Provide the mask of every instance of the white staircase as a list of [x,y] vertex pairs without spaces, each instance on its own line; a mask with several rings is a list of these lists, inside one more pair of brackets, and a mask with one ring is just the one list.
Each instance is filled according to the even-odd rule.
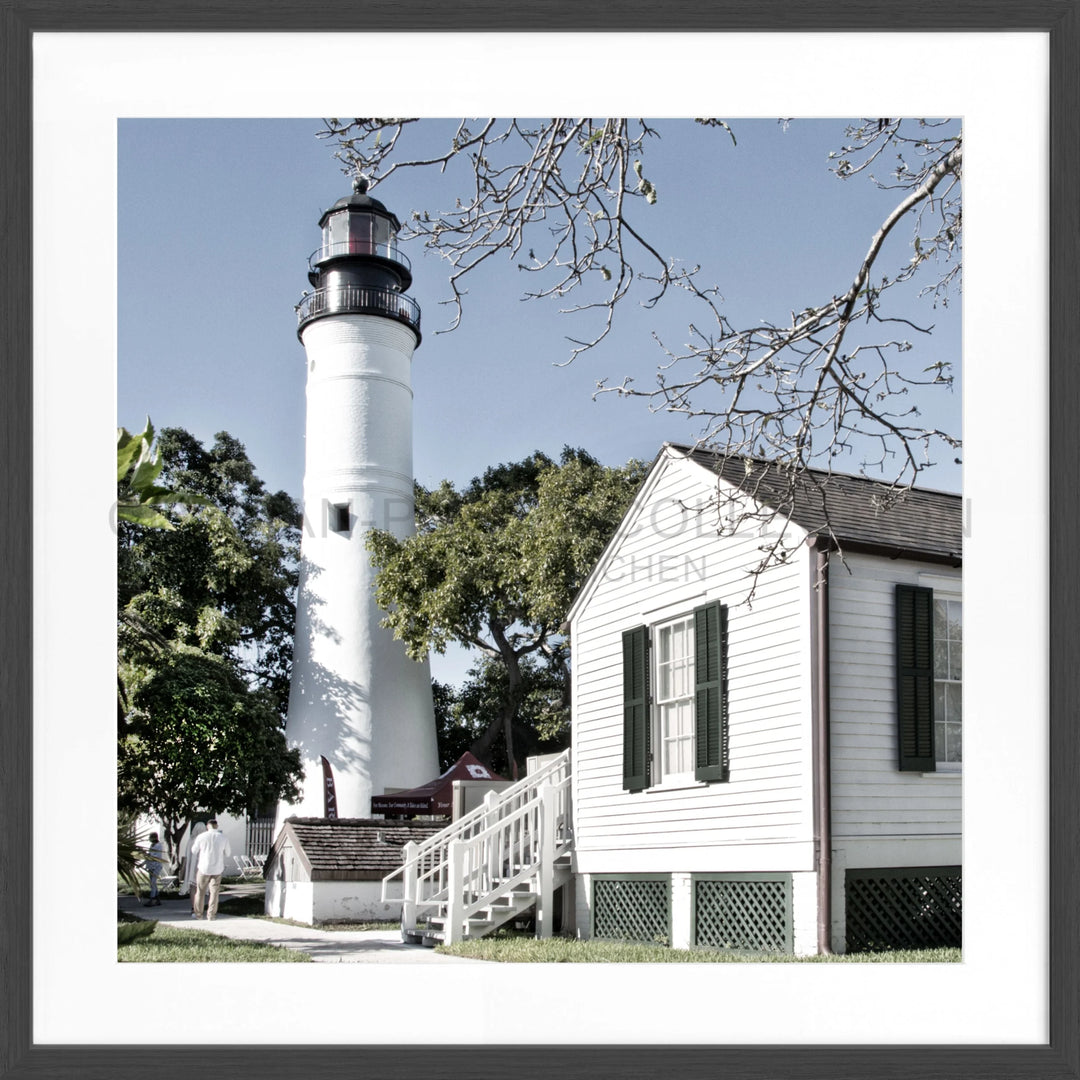
[[393,882],[401,881],[403,941],[432,945],[481,937],[534,908],[537,937],[552,936],[554,892],[570,878],[572,839],[569,749],[505,791],[489,793],[482,805],[420,844],[412,843],[405,846],[403,865],[383,880],[382,900],[392,900]]

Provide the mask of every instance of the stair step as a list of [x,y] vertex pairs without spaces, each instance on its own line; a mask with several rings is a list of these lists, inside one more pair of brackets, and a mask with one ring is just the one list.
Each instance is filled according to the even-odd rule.
[[[537,894],[533,892],[516,892],[497,899],[469,917],[465,938],[480,938],[493,930],[512,922],[534,905],[537,899]],[[427,930],[417,932],[422,938],[422,944],[430,947],[445,940],[447,917],[445,912],[429,917]]]

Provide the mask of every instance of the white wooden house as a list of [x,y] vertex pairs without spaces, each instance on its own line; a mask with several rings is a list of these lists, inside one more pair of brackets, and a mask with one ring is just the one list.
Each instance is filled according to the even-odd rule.
[[[579,934],[669,939],[673,945],[784,949],[801,953],[889,944],[959,943],[961,836],[960,718],[961,499],[954,495],[916,490],[882,510],[879,485],[856,477],[822,476],[826,512],[813,486],[788,501],[774,472],[719,462],[705,453],[667,444],[569,614],[574,660],[573,737],[574,860]],[[717,487],[754,507],[779,507],[720,536],[716,526]],[[791,556],[754,578],[762,548],[783,528]]]
[[[571,751],[408,853],[396,878],[404,882],[403,928],[408,938],[427,919],[426,941],[480,935],[535,904],[539,934],[553,931],[556,889],[563,887],[562,924],[579,935],[659,941],[678,946],[812,953],[907,945],[959,944],[961,914],[961,498],[917,489],[885,508],[880,485],[863,479],[821,475],[788,498],[775,470],[719,462],[708,454],[669,444],[662,449],[620,527],[568,613],[573,652],[573,743]],[[718,531],[717,491],[762,514]],[[757,577],[749,572],[781,529],[790,555]]]

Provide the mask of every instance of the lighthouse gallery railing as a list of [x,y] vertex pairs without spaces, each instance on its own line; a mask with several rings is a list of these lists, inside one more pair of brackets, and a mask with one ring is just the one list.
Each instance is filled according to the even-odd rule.
[[346,284],[318,289],[304,297],[297,306],[298,329],[316,317],[331,314],[372,314],[393,318],[405,323],[419,332],[420,322],[420,309],[416,301],[406,294],[381,286]]

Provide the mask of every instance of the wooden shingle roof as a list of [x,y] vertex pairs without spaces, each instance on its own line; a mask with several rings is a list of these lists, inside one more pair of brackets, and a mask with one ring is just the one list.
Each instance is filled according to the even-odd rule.
[[956,494],[914,487],[897,494],[888,484],[861,477],[810,469],[806,480],[793,486],[786,475],[771,463],[759,460],[727,458],[713,452],[675,444],[666,445],[741,489],[766,506],[780,510],[813,535],[834,536],[844,549],[869,551],[898,557],[910,556],[959,566],[962,554],[962,497]]
[[380,819],[288,818],[285,823],[267,860],[268,867],[287,842],[295,849],[312,880],[379,880],[402,864],[404,845],[411,841],[419,843],[445,827],[445,823],[390,822]]

